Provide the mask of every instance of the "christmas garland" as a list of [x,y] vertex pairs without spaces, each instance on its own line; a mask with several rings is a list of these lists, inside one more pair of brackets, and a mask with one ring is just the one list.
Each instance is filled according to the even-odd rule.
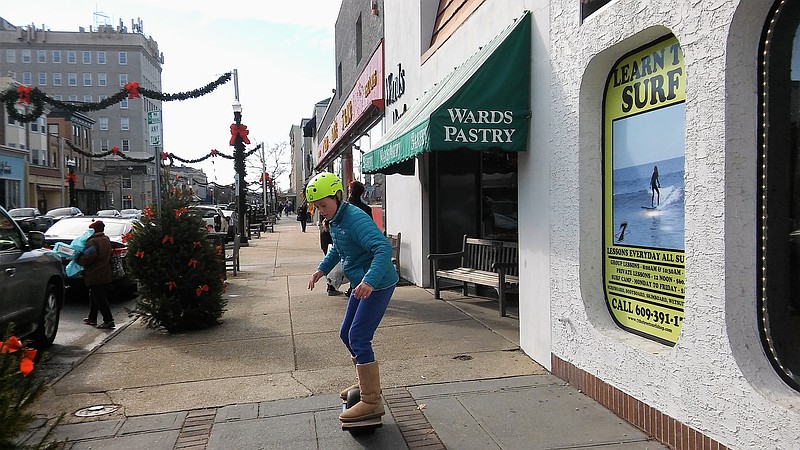
[[[173,94],[163,93],[140,87],[138,82],[129,82],[117,93],[98,102],[79,103],[63,102],[50,97],[37,88],[22,85],[8,88],[0,95],[0,99],[4,104],[9,116],[20,122],[27,123],[32,122],[42,115],[45,103],[73,112],[85,112],[105,109],[121,101],[126,98],[130,99],[144,97],[155,99],[165,102],[177,100],[181,101],[206,95],[231,79],[232,73],[228,72],[222,75],[215,81],[203,87],[192,91]],[[17,103],[22,104],[33,104],[33,111],[26,113],[20,113],[15,107]]]
[[[120,151],[118,147],[112,147],[112,149],[104,152],[94,153],[84,151],[73,145],[70,140],[65,139],[66,145],[72,150],[84,156],[92,158],[102,158],[110,155],[114,155],[130,161],[145,163],[152,162],[156,157],[152,156],[145,158],[137,158],[131,157]],[[162,152],[162,160],[170,159],[170,166],[174,163],[173,159],[185,163],[196,163],[201,162],[211,157],[219,156],[230,160],[234,160],[236,156],[226,155],[213,148],[207,155],[197,159],[185,159],[177,156],[172,153]],[[261,148],[263,144],[260,144],[243,154],[245,159],[253,154]]]

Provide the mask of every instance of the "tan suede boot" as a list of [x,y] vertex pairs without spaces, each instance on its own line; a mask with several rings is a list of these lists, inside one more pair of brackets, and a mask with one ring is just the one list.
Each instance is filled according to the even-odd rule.
[[356,365],[361,391],[361,401],[341,413],[339,417],[342,422],[354,422],[379,417],[385,414],[382,398],[378,362],[363,364]]
[[[354,384],[345,389],[340,392],[340,398],[344,401],[348,400],[347,399],[348,392],[353,389],[359,388],[359,386],[358,382]],[[351,356],[354,367],[358,364],[355,357],[352,357]]]

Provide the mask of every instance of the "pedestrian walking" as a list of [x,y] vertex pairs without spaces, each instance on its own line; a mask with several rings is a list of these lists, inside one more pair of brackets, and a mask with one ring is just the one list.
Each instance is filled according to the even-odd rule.
[[[90,310],[88,316],[83,320],[85,324],[95,326],[101,329],[114,329],[115,325],[108,301],[107,294],[108,285],[113,281],[111,262],[112,249],[110,240],[104,233],[105,226],[103,221],[97,219],[88,226],[95,231],[87,240],[84,248],[77,259],[77,263],[84,267],[84,282],[89,291]],[[103,322],[98,325],[97,320],[98,311],[102,316]]]
[[305,233],[306,231],[307,223],[309,218],[308,209],[305,203],[298,208],[296,220],[300,221],[302,232]]
[[361,400],[341,413],[339,417],[342,422],[349,423],[380,417],[385,414],[382,399],[379,369],[372,346],[372,339],[385,312],[399,278],[391,262],[392,250],[391,245],[372,220],[356,207],[343,200],[343,186],[338,176],[330,173],[320,173],[310,181],[306,190],[306,199],[316,207],[327,221],[330,228],[333,244],[308,282],[308,288],[312,289],[318,280],[331,271],[337,263],[342,262],[344,272],[354,288],[348,302],[340,329],[340,337],[349,352],[356,369],[359,383],[342,390],[340,394],[345,400],[349,389],[360,388]]
[[349,184],[350,190],[349,196],[347,200],[352,205],[356,206],[365,212],[368,216],[372,217],[372,210],[361,198],[365,192],[365,187],[360,181],[354,180]]

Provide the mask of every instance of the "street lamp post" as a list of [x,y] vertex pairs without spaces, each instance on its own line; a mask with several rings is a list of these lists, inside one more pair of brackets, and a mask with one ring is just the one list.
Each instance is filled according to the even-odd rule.
[[69,199],[69,207],[77,207],[77,197],[75,189],[75,185],[76,177],[74,170],[77,162],[73,159],[68,159],[67,162],[68,169]]
[[245,167],[245,145],[244,137],[248,136],[240,130],[242,130],[241,118],[242,116],[242,107],[237,98],[233,105],[234,119],[234,125],[232,126],[235,166],[235,170],[237,178],[236,188],[238,217],[237,224],[240,237],[240,245],[247,246],[248,242],[246,234],[245,222],[246,218],[246,198],[245,193],[246,183],[245,178],[246,174]]

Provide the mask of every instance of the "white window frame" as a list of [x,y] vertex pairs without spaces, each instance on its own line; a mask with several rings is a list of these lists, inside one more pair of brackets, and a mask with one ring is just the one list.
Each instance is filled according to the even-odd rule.
[[121,150],[124,152],[130,152],[130,140],[128,139],[122,139],[121,142]]
[[7,49],[6,52],[6,62],[11,63],[15,63],[16,61],[16,51],[13,49]]
[[119,74],[119,85],[121,86],[125,86],[128,82],[128,77],[127,73],[122,73],[124,74]]
[[98,51],[97,54],[97,60],[98,64],[106,64],[106,52],[104,51]]
[[77,64],[77,52],[74,50],[68,50],[67,53],[67,63],[70,64]]
[[40,63],[46,63],[47,61],[46,54],[46,50],[37,50],[37,61]]
[[53,86],[62,86],[62,74],[59,72],[53,72],[52,77],[53,82]]
[[47,86],[47,73],[45,72],[39,72],[38,75],[38,85],[41,86]]
[[32,85],[32,73],[30,72],[23,72],[22,80],[22,84],[28,86]]
[[119,52],[119,65],[127,65],[127,52]]
[[68,73],[68,86],[77,86],[77,73]]
[[99,126],[100,130],[108,130],[108,117],[104,116],[100,116],[102,117],[99,117]]
[[59,64],[62,62],[62,58],[61,51],[59,50],[53,50],[52,53],[52,62],[55,64]]
[[129,105],[128,98],[124,98],[119,102],[120,106],[120,109],[128,109],[129,107]]
[[31,50],[29,49],[23,49],[21,59],[22,63],[28,64],[32,62],[31,55]]
[[91,52],[92,51],[82,51],[82,60],[83,64],[90,64],[92,63]]
[[120,130],[125,131],[131,130],[130,129],[130,121],[129,117],[120,117]]
[[98,73],[98,86],[105,87],[103,86],[107,86],[107,74],[105,73]]
[[92,73],[88,72],[90,73],[85,72],[84,74],[83,72],[83,86],[92,86]]

